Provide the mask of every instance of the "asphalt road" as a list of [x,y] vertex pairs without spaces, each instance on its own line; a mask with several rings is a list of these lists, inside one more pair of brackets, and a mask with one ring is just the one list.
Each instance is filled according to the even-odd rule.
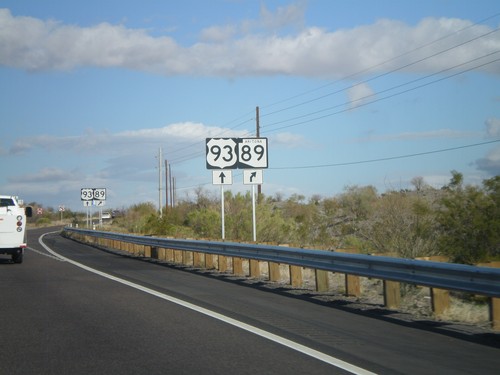
[[[414,322],[391,318],[391,312],[381,309],[377,312],[357,310],[338,302],[322,302],[309,293],[294,294],[287,288],[273,287],[264,282],[251,282],[225,275],[203,272],[121,256],[64,239],[57,234],[46,235],[43,240],[45,248],[39,242],[39,237],[48,230],[37,229],[28,231],[29,246],[23,264],[11,264],[7,257],[0,258],[0,374],[262,374],[340,374],[353,373],[406,374],[497,374],[500,367],[500,335],[486,332],[475,332],[447,327],[434,322]],[[62,260],[48,250],[67,258]]]

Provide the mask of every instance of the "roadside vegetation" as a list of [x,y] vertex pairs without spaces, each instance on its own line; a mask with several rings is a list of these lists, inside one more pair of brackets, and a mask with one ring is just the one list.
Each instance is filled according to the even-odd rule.
[[[273,196],[259,195],[256,208],[257,222],[257,241],[263,243],[288,244],[292,246],[318,248],[327,250],[352,249],[362,253],[381,254],[410,258],[441,255],[453,262],[472,264],[500,259],[500,175],[484,181],[481,186],[464,186],[462,174],[453,170],[450,182],[438,190],[428,186],[420,176],[413,179],[413,189],[380,193],[372,186],[347,186],[341,194],[334,197],[311,196],[308,200],[300,194],[285,198],[278,194]],[[151,203],[142,203],[130,207],[114,218],[112,226],[117,230],[140,234],[218,240],[221,236],[220,198],[199,188],[194,199],[179,202],[176,207],[166,209],[160,219],[156,206]],[[226,191],[225,196],[225,236],[227,241],[252,241],[252,201],[250,192],[245,194]]]

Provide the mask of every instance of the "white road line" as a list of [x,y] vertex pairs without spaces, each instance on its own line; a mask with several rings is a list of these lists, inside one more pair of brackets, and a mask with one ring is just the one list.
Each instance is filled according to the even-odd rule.
[[25,248],[33,252],[38,253],[38,254],[43,255],[52,259],[54,259],[58,261],[64,262],[65,260],[60,257],[45,253],[41,251],[34,249],[30,247]]
[[39,238],[39,242],[50,254],[85,270],[149,294],[192,310],[224,322],[231,325],[262,337],[279,344],[319,360],[356,375],[368,375],[374,373],[318,351],[298,343],[242,322],[210,310],[179,299],[140,285],[111,275],[84,265],[63,256],[57,253],[47,246],[43,241],[43,237],[48,234],[57,233],[59,232],[51,232],[43,235]]

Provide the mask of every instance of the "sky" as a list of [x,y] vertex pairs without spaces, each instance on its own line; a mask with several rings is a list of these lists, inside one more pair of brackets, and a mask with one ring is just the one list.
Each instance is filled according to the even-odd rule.
[[[106,208],[118,209],[144,202],[165,203],[164,160],[168,160],[175,183],[177,200],[193,199],[200,191],[217,197],[221,190],[207,167],[206,138],[255,138],[259,121],[259,136],[267,139],[268,168],[262,171],[262,193],[268,196],[332,197],[342,193],[347,186],[375,186],[379,192],[412,188],[412,178],[422,177],[427,184],[438,189],[450,181],[452,170],[462,173],[466,184],[477,184],[500,173],[500,6],[497,0],[438,0],[406,1],[333,0],[259,1],[248,0],[176,1],[142,0],[72,1],[0,0],[0,194],[18,195],[22,199],[49,207],[85,211],[81,199],[81,188],[106,188]],[[243,169],[234,169],[232,184],[222,187],[235,193],[251,191],[252,186],[243,184]]]

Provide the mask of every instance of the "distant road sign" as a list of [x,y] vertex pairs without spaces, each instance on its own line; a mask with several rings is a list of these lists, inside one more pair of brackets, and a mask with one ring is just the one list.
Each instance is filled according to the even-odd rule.
[[249,185],[258,185],[263,184],[263,171],[261,170],[255,170],[245,169],[243,172],[243,180],[244,184]]
[[106,200],[106,188],[96,188],[92,190],[94,190],[93,199],[96,200]]
[[268,164],[267,149],[268,142],[267,138],[243,138],[239,139],[238,152],[238,168],[243,169],[257,169],[268,168]]
[[236,138],[206,138],[206,163],[207,169],[235,169],[238,161],[237,147],[238,145]]
[[212,173],[212,180],[214,185],[230,185],[233,183],[232,172],[231,170],[213,170]]
[[102,200],[106,200],[106,188],[82,188],[81,191],[81,200],[84,201]]
[[90,200],[90,201],[93,200],[93,189],[91,188],[82,188],[81,191],[81,200],[85,201]]

